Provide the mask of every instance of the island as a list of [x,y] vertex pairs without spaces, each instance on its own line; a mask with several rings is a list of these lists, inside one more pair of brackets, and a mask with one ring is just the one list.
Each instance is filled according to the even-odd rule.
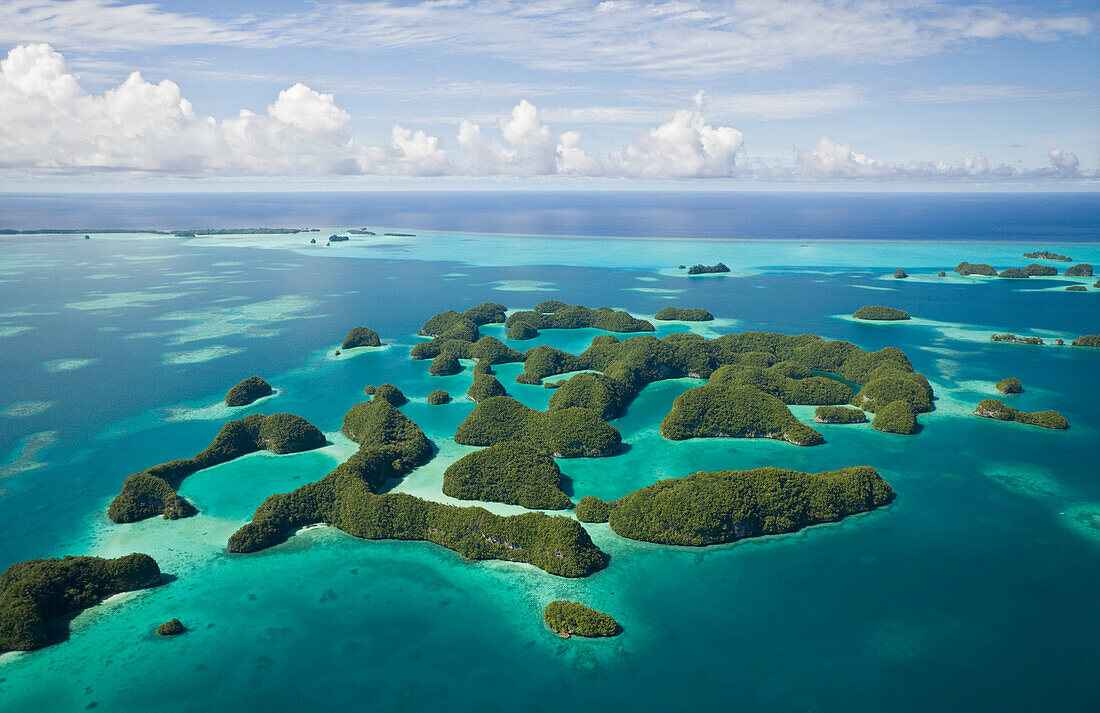
[[505,324],[509,328],[521,323],[526,323],[536,330],[549,329],[569,329],[592,328],[621,333],[650,332],[656,330],[650,322],[636,318],[624,311],[616,311],[608,307],[601,307],[594,309],[578,305],[567,305],[554,300],[538,304],[533,310],[515,312],[507,317]]
[[381,346],[381,342],[378,333],[371,329],[362,326],[358,326],[349,331],[341,346],[342,349],[346,349],[362,347],[377,347]]
[[388,232],[383,234],[384,236],[393,237],[416,237],[416,234],[406,233]]
[[399,407],[408,403],[408,399],[396,385],[385,383],[377,387],[370,385],[364,388],[364,393],[372,397],[374,401],[382,400],[387,402],[394,407]]
[[457,357],[453,353],[447,352],[443,352],[434,358],[429,368],[429,374],[435,376],[446,376],[458,374],[463,370]]
[[855,319],[878,321],[895,321],[908,320],[911,318],[908,312],[895,308],[877,305],[868,305],[860,308],[852,315]]
[[671,411],[661,422],[660,431],[662,437],[672,440],[719,437],[772,438],[803,446],[817,445],[825,442],[821,434],[797,420],[781,400],[752,386],[734,386],[716,383],[689,390],[675,399]]
[[543,618],[548,627],[562,638],[567,639],[574,635],[586,637],[610,637],[619,633],[620,628],[615,619],[610,616],[579,603],[565,600],[557,600],[549,603],[544,610]]
[[445,471],[442,489],[444,494],[462,500],[475,500],[511,504],[530,509],[559,510],[573,507],[570,499],[561,489],[561,471],[549,453],[521,442],[501,442],[467,455],[455,462]]
[[574,515],[578,521],[588,523],[607,523],[610,515],[611,505],[597,497],[591,496],[587,496],[580,499],[574,509]]
[[507,441],[521,441],[552,453],[554,457],[605,457],[618,453],[621,443],[621,435],[618,430],[608,424],[595,412],[587,408],[573,407],[538,412],[507,396],[493,396],[481,400],[470,415],[459,425],[454,440],[461,445],[488,446]]
[[377,234],[376,233],[365,228],[359,229],[351,229],[344,232],[354,235],[373,236]]
[[47,624],[51,619],[88,608],[113,595],[147,587],[160,582],[161,573],[156,561],[147,554],[135,553],[114,559],[84,556],[29,560],[12,564],[0,576],[0,650],[33,650],[49,644]]
[[1039,345],[1044,344],[1043,339],[1038,337],[1024,337],[1009,333],[1003,334],[995,334],[991,335],[990,340],[994,342],[1000,342]]
[[525,322],[517,322],[508,329],[506,336],[508,339],[519,340],[525,340],[534,338],[539,336],[539,331],[529,323]]
[[1031,263],[1023,268],[1023,272],[1028,276],[1055,276],[1059,273],[1056,268],[1052,266]]
[[907,273],[903,269],[899,268],[894,271],[893,276],[896,279],[905,279],[909,277]]
[[1013,268],[1008,268],[1000,272],[998,276],[1000,278],[1005,278],[1024,279],[1029,278],[1030,274],[1022,268],[1012,267]]
[[1093,276],[1093,265],[1086,263],[1082,263],[1080,264],[1074,265],[1066,269],[1064,274],[1068,277],[1089,277]]
[[300,527],[321,522],[332,525],[351,535],[368,539],[427,540],[456,551],[471,560],[497,559],[530,563],[552,574],[567,577],[582,577],[606,567],[606,556],[595,546],[582,526],[571,518],[534,512],[502,517],[479,507],[459,507],[426,500],[404,493],[377,493],[385,480],[400,477],[427,461],[432,455],[431,445],[418,426],[385,400],[374,400],[355,405],[345,418],[344,433],[360,445],[358,452],[320,480],[285,494],[270,495],[258,508],[250,521],[230,537],[227,550],[234,553],[255,552],[278,544]]
[[272,394],[273,390],[269,383],[258,376],[252,376],[243,380],[230,389],[225,398],[226,406],[236,407],[249,405],[259,399]]
[[1071,342],[1071,346],[1100,347],[1100,335],[1084,335],[1075,339]]
[[505,388],[493,374],[483,370],[479,371],[475,369],[473,382],[466,394],[467,398],[475,402],[480,402],[485,399],[497,396],[505,396],[506,392]]
[[893,501],[894,492],[873,467],[855,466],[813,474],[771,467],[738,471],[698,472],[687,477],[666,479],[640,489],[614,502],[610,510],[609,523],[615,534],[631,539],[667,545],[702,546],[727,543],[744,538],[793,532],[814,524],[837,521],[847,516],[876,509]]
[[844,424],[867,423],[867,418],[865,412],[860,409],[841,406],[820,406],[815,409],[815,422],[825,424]]
[[714,265],[707,265],[697,264],[692,266],[687,269],[687,275],[693,275],[712,274],[727,273],[731,270],[724,263],[720,262]]
[[1023,256],[1026,259],[1042,259],[1060,261],[1071,262],[1072,258],[1045,250],[1036,252],[1024,253]]
[[996,387],[999,392],[1006,395],[1019,394],[1023,392],[1023,388],[1020,380],[1014,377],[1009,377],[1002,380],[996,384]]
[[330,243],[335,242],[345,242],[350,240],[349,236],[343,235],[338,235],[334,234],[329,237],[328,240]]
[[1088,291],[1086,287],[1082,285],[1075,285],[1066,287],[1066,291],[1084,292]]
[[963,275],[997,276],[997,271],[991,266],[987,264],[973,264],[963,261],[953,270]]
[[914,408],[909,401],[899,399],[891,402],[877,410],[872,421],[872,428],[879,431],[903,435],[911,435],[916,433],[919,429]]
[[688,308],[666,307],[657,312],[655,319],[663,321],[697,322],[714,320],[714,316],[709,311],[699,308]]
[[450,402],[451,398],[448,392],[438,388],[430,393],[427,398],[428,403],[432,405],[442,405]]
[[267,450],[279,454],[295,453],[324,446],[327,440],[317,428],[300,417],[285,412],[268,415],[256,414],[225,424],[210,445],[196,456],[160,464],[125,478],[120,494],[110,504],[108,515],[115,523],[129,523],[160,515],[167,519],[175,519],[192,515],[196,512],[193,505],[178,495],[176,489],[185,477],[205,468],[224,463],[246,454],[261,450]]
[[185,628],[178,618],[174,618],[169,621],[157,626],[156,633],[161,636],[173,636],[181,634],[185,631]]
[[1009,421],[1051,429],[1063,430],[1069,427],[1068,421],[1056,411],[1024,412],[1005,405],[1002,401],[991,399],[983,399],[973,413],[981,417],[1004,421]]

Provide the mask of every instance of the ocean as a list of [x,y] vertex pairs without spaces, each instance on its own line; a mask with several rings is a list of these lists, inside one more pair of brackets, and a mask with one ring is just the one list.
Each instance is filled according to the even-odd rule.
[[[1070,338],[1100,332],[1098,278],[982,279],[951,272],[959,261],[1023,267],[1025,251],[1049,249],[1100,266],[1100,196],[1089,194],[516,193],[0,195],[0,229],[155,230],[263,227],[318,228],[317,234],[186,237],[131,233],[0,235],[0,567],[35,557],[148,552],[168,576],[162,586],[119,596],[56,625],[58,643],[36,652],[0,654],[0,711],[388,710],[671,711],[734,707],[803,711],[1021,711],[1092,707],[1100,697],[1100,608],[1099,349],[1068,347]],[[827,443],[809,448],[755,438],[666,441],[656,430],[675,397],[701,381],[677,378],[647,386],[615,425],[628,447],[612,458],[559,460],[569,496],[614,499],[663,478],[770,465],[814,472],[861,464],[876,466],[898,495],[893,505],[793,534],[700,548],[662,546],[622,539],[603,524],[585,526],[611,563],[594,576],[569,581],[513,562],[474,562],[429,543],[358,540],[330,527],[313,527],[262,553],[229,556],[224,543],[266,496],[318,479],[355,450],[338,429],[367,384],[395,383],[412,401],[401,409],[425,431],[438,452],[392,489],[443,501],[443,470],[473,448],[453,443],[454,431],[474,405],[461,396],[473,381],[470,364],[457,376],[429,377],[428,362],[409,359],[419,325],[436,312],[492,301],[520,310],[547,299],[622,309],[647,319],[664,306],[705,307],[718,319],[695,324],[660,323],[656,333],[770,331],[848,340],[867,350],[898,346],[932,383],[937,400],[914,437],[880,433],[865,425],[817,426]],[[332,445],[297,455],[253,454],[190,476],[179,489],[201,512],[184,520],[113,524],[105,511],[127,474],[199,452],[231,417],[284,411],[298,414],[325,431]],[[624,632],[607,640],[560,639],[542,625],[542,607],[560,597],[580,601],[616,617]],[[977,418],[969,412],[1006,376],[1020,377],[1026,391],[1010,402],[1020,410],[1059,410],[1072,427],[1058,432]],[[220,403],[228,387],[254,373],[272,382],[277,395],[237,410]],[[516,349],[545,344],[579,353],[599,330],[547,330]],[[546,408],[551,390],[514,383],[520,364],[496,368],[508,393],[534,408]],[[384,348],[334,356],[335,346],[357,324],[379,331]],[[914,320],[870,325],[846,317],[865,303],[906,309]],[[729,264],[726,276],[686,277],[679,264]],[[1042,336],[1045,346],[989,342],[994,331]],[[180,637],[157,638],[155,626],[177,616],[189,629]],[[378,232],[325,247],[327,235],[358,227]],[[426,404],[436,387],[457,398],[445,407]],[[814,408],[795,406],[795,417],[812,424]],[[482,504],[497,513],[521,513],[519,506]],[[502,325],[481,332],[505,340]]]

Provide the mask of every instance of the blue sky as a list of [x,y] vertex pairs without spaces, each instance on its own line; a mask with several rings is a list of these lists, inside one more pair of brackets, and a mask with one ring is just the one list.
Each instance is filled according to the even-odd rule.
[[163,2],[145,5],[105,0],[0,0],[0,180],[0,189],[110,187],[285,186],[353,188],[375,186],[699,186],[808,187],[829,185],[1092,189],[1100,169],[1100,7],[1096,2],[968,3],[809,0],[659,1],[633,0],[433,0],[429,2]]

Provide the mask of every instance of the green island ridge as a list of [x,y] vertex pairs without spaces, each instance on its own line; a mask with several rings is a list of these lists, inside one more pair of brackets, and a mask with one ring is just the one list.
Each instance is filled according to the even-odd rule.
[[654,331],[654,327],[650,322],[636,318],[624,311],[616,311],[608,307],[590,308],[578,305],[569,305],[556,301],[545,301],[535,306],[533,310],[515,312],[507,317],[505,325],[510,328],[523,322],[536,330],[549,329],[569,329],[592,328],[621,333],[630,333]]
[[376,235],[376,233],[365,228],[359,229],[350,229],[344,232],[355,235],[374,236]]
[[1014,377],[1009,377],[1002,380],[996,384],[996,387],[999,392],[1006,395],[1019,394],[1023,392],[1023,388],[1020,380]]
[[1025,259],[1042,259],[1060,261],[1071,262],[1072,258],[1052,252],[1044,250],[1035,252],[1026,253],[1022,254]]
[[902,269],[898,267],[893,274],[894,279],[905,279],[909,277],[907,273]]
[[687,274],[692,275],[713,274],[726,273],[730,272],[730,268],[720,261],[718,264],[708,266],[708,265],[697,264],[687,268]]
[[604,523],[608,522],[611,508],[610,504],[594,496],[587,496],[580,499],[574,509],[574,515],[578,521],[588,523]]
[[1088,291],[1086,287],[1082,285],[1075,285],[1066,287],[1066,291],[1084,292]]
[[528,322],[522,321],[513,324],[508,330],[506,334],[507,338],[513,340],[525,340],[534,338],[539,336],[539,331]]
[[0,576],[0,650],[33,650],[49,644],[47,624],[51,619],[90,607],[115,594],[148,587],[160,581],[161,573],[156,561],[146,554],[135,553],[114,559],[85,556],[71,556],[54,559],[36,559],[12,564]]
[[379,386],[368,385],[364,389],[364,393],[372,397],[372,401],[384,400],[394,407],[399,407],[408,403],[408,399],[398,387],[392,384],[385,383]]
[[1074,346],[1100,347],[1100,335],[1083,335],[1073,340],[1070,345]]
[[1023,337],[1010,333],[996,334],[991,335],[990,340],[994,342],[1000,342],[1024,344],[1039,345],[1044,344],[1043,339],[1038,337]]
[[559,510],[573,507],[570,499],[561,489],[561,472],[554,459],[547,453],[524,443],[511,441],[500,443],[467,455],[455,462],[445,471],[442,489],[444,494],[462,500],[474,500],[511,504],[530,509]]
[[438,388],[430,393],[427,398],[428,403],[432,405],[442,405],[450,402],[451,398],[448,392]]
[[991,266],[987,264],[973,264],[963,261],[953,270],[963,275],[997,276],[997,271]]
[[1051,429],[1063,430],[1069,427],[1068,421],[1056,411],[1024,412],[1005,405],[1002,401],[994,399],[983,399],[973,413],[978,416],[1003,421],[1009,421]]
[[295,453],[324,446],[326,442],[324,435],[317,428],[300,417],[285,413],[267,415],[254,414],[225,424],[210,445],[196,456],[160,464],[125,478],[120,494],[110,504],[108,515],[115,523],[134,522],[158,515],[170,520],[193,515],[196,511],[193,505],[178,495],[176,489],[185,477],[205,468],[220,464],[259,450],[267,450],[279,454]]
[[620,628],[616,620],[610,616],[579,603],[565,600],[557,600],[549,603],[544,609],[543,618],[548,627],[562,638],[567,639],[574,635],[586,637],[607,637],[614,636],[620,632]]
[[334,234],[329,237],[328,241],[331,243],[338,242],[345,242],[350,240],[349,236],[341,235]]
[[998,276],[1000,278],[1021,279],[1025,279],[1030,277],[1029,273],[1024,269],[1016,267],[1011,267],[1000,272]]
[[618,453],[621,443],[621,435],[618,430],[609,425],[595,412],[587,408],[575,407],[537,411],[508,396],[493,396],[480,401],[472,412],[459,426],[454,440],[461,445],[489,446],[508,441],[520,441],[551,453],[556,457],[604,457]]
[[792,532],[814,524],[836,521],[853,514],[869,511],[890,503],[894,498],[894,492],[873,467],[854,466],[832,471],[813,474],[771,467],[739,471],[699,472],[686,477],[661,480],[610,503],[609,524],[615,533],[625,538],[667,545],[700,546],[729,543],[743,538]]
[[273,393],[271,385],[259,376],[251,376],[241,381],[230,389],[225,398],[226,406],[236,407],[249,405],[257,400]]
[[446,376],[458,374],[463,370],[458,358],[453,353],[447,352],[443,352],[433,359],[429,368],[429,374],[435,376]]
[[867,423],[867,418],[865,412],[860,409],[841,406],[818,406],[815,410],[815,422],[825,424],[846,424]]
[[382,345],[378,334],[373,330],[362,326],[358,326],[349,331],[341,346],[342,349],[347,349],[361,347],[378,347]]
[[722,383],[709,384],[689,390],[675,399],[671,411],[661,422],[660,431],[662,437],[672,440],[695,438],[730,437],[769,438],[786,441],[799,446],[819,445],[825,441],[821,434],[797,420],[781,400],[752,386],[735,386]]
[[161,636],[172,636],[182,634],[185,630],[185,628],[178,618],[174,618],[169,621],[157,626],[156,633]]
[[431,458],[431,445],[418,426],[386,401],[374,400],[355,405],[345,418],[344,433],[361,445],[357,453],[320,480],[285,494],[271,495],[260,505],[250,521],[230,537],[227,550],[236,553],[255,552],[278,544],[298,528],[323,522],[360,538],[429,541],[457,552],[471,560],[497,559],[529,563],[553,575],[581,578],[606,566],[606,556],[593,544],[583,527],[570,518],[534,512],[501,517],[479,507],[458,507],[421,499],[404,493],[377,494],[378,487],[388,479],[402,476]]
[[506,391],[504,387],[492,373],[485,371],[475,371],[472,385],[469,388],[466,393],[467,398],[475,402],[480,402],[488,398],[498,396],[507,396]]
[[889,403],[877,410],[872,421],[872,428],[879,431],[903,435],[913,435],[919,430],[915,411],[910,402],[903,400],[898,400]]
[[881,321],[897,321],[910,319],[910,314],[904,310],[878,305],[868,305],[860,308],[852,315],[855,319]]
[[666,307],[656,313],[655,319],[663,321],[684,321],[693,322],[710,321],[714,320],[714,316],[707,310],[699,308],[688,308]]
[[1026,276],[1055,276],[1058,274],[1057,269],[1053,266],[1043,265],[1032,263],[1022,268]]
[[1089,277],[1093,276],[1093,265],[1086,263],[1081,263],[1067,268],[1064,274],[1068,277]]

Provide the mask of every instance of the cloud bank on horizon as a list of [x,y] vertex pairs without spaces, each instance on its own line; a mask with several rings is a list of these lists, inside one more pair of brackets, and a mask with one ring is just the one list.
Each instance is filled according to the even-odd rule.
[[[0,177],[140,176],[223,177],[459,176],[564,177],[664,181],[699,179],[792,182],[853,181],[1090,182],[1099,177],[1095,56],[1078,63],[1082,77],[1042,80],[1062,63],[1060,46],[1083,42],[1094,49],[1092,13],[1045,15],[989,6],[827,0],[671,2],[577,0],[306,3],[295,13],[269,14],[260,4],[247,13],[201,16],[183,8],[102,0],[7,0],[0,4],[0,40],[11,48],[0,64]],[[946,85],[940,67],[927,70],[936,83],[893,87],[897,64],[940,61],[958,47],[971,48],[969,66]],[[1055,52],[1048,71],[1033,60],[1029,75],[999,82],[1001,57],[973,60],[974,43],[1009,43],[1006,52]],[[154,83],[132,68],[162,49],[173,55]],[[302,60],[291,76],[274,70],[288,55]],[[362,71],[347,70],[347,57],[365,54]],[[195,108],[214,104],[222,119]],[[816,87],[789,78],[817,78]],[[363,111],[363,96],[379,100]]]

